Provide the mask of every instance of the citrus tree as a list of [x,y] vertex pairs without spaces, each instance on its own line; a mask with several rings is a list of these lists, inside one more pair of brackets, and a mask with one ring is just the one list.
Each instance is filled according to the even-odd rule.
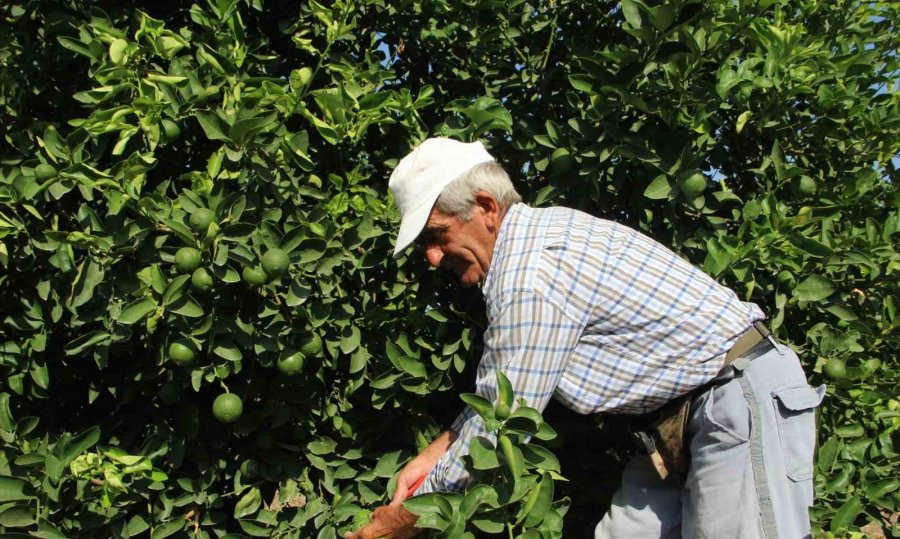
[[[460,412],[459,393],[470,390],[484,324],[482,299],[413,257],[390,259],[398,217],[385,188],[392,167],[415,143],[432,134],[486,142],[531,205],[565,204],[632,226],[665,243],[768,313],[775,334],[798,349],[813,382],[830,384],[821,413],[814,522],[818,535],[897,526],[900,401],[897,394],[898,155],[900,148],[896,3],[821,0],[425,1],[342,0],[328,3],[257,0],[207,0],[190,3],[12,0],[0,15],[0,351],[0,525],[5,531],[44,537],[240,535],[330,538],[354,527],[391,496],[395,472]],[[553,406],[546,414],[560,435],[553,440],[539,414],[500,423],[468,463],[479,484],[460,497],[430,496],[412,507],[437,535],[579,536],[592,530],[618,481],[621,431],[615,423],[574,417]],[[498,413],[470,398],[484,415]]]

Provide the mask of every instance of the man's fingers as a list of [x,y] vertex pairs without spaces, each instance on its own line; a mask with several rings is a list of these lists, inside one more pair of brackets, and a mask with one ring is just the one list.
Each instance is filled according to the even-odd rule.
[[398,506],[402,504],[406,497],[406,488],[398,485],[397,489],[396,489],[392,500],[389,504],[389,506],[394,507]]

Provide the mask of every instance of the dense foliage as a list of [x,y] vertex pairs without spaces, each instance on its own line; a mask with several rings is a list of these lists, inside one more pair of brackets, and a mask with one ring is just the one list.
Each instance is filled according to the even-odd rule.
[[[768,312],[775,332],[799,350],[814,384],[829,381],[829,393],[821,412],[814,523],[819,535],[878,528],[899,536],[900,401],[897,350],[900,111],[897,3],[848,0],[542,0],[316,1],[201,0],[197,3],[90,0],[11,0],[0,11],[0,378],[0,531],[51,537],[268,535],[331,538],[393,493],[392,474],[460,411],[478,355],[484,318],[479,296],[424,266],[419,257],[389,258],[398,216],[385,191],[391,167],[417,142],[430,134],[485,140],[531,204],[566,204],[633,226],[665,243]],[[465,499],[432,497],[414,508],[450,535],[496,532],[558,537],[563,514],[567,537],[582,536],[598,521],[618,478],[617,428],[552,408],[546,414],[560,435],[551,445],[569,482],[557,482],[555,458],[520,438],[547,425],[528,411],[530,425],[493,424],[508,440],[472,455],[485,487]],[[533,499],[543,520],[521,513]]]

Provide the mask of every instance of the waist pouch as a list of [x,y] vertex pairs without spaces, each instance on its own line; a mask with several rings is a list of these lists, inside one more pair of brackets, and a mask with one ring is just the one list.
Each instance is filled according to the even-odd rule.
[[628,428],[635,447],[641,453],[647,455],[662,480],[671,477],[682,483],[686,474],[689,460],[688,449],[685,444],[685,431],[690,414],[692,401],[695,390],[671,401],[655,412],[635,417]]
[[[705,385],[672,400],[654,412],[636,416],[630,422],[629,431],[633,444],[639,453],[646,454],[662,480],[670,477],[679,482],[684,483],[690,458],[685,432],[690,415],[693,399],[708,387],[709,383]],[[742,356],[762,342],[769,343],[768,338],[771,334],[763,323],[757,321],[745,334],[740,337],[726,355],[720,375],[735,359]]]

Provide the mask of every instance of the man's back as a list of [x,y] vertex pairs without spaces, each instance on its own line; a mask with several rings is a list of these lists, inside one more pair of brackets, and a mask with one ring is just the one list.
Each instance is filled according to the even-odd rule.
[[603,411],[634,413],[646,412],[712,379],[721,368],[723,355],[753,322],[765,317],[756,305],[739,301],[736,295],[662,245],[629,228],[567,208],[534,209],[521,204],[511,207],[503,222],[484,290],[492,322],[520,296],[535,294],[564,313],[568,323],[566,331],[580,331],[576,345],[569,355],[555,396],[582,414]]

